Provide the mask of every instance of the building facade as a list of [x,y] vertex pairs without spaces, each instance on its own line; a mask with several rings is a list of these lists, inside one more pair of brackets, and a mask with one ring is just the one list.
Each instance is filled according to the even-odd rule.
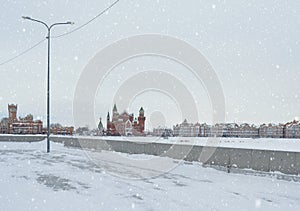
[[43,124],[41,120],[33,120],[33,116],[30,114],[23,118],[20,117],[18,120],[17,115],[17,105],[13,104],[8,104],[8,118],[4,118],[1,120],[0,127],[0,133],[9,134],[41,134],[43,129]]
[[289,138],[300,138],[300,122],[298,121],[291,121],[293,122],[286,123],[284,126],[284,137]]
[[[33,115],[29,114],[23,118],[19,117],[18,119],[17,116],[17,109],[18,109],[17,105],[13,104],[8,104],[8,118],[6,117],[1,120],[0,125],[0,133],[5,134],[47,134],[47,129],[43,127],[43,122],[40,120],[35,120],[33,119]],[[50,127],[50,133],[56,135],[73,135],[73,132],[74,128],[72,127],[62,127],[61,125],[57,124],[52,124]]]
[[284,124],[263,124],[259,126],[251,125],[247,123],[240,124],[232,123],[218,123],[214,125],[208,125],[204,123],[202,124],[197,123],[195,124],[186,122],[188,120],[184,120],[181,124],[176,124],[178,125],[173,126],[173,132],[174,136],[184,136],[188,137],[192,136],[194,137],[198,136],[203,137],[230,137],[253,138],[300,138],[300,121],[294,121]]
[[180,124],[176,124],[178,125],[173,126],[173,132],[174,136],[191,137],[200,136],[201,132],[200,130],[201,128],[199,123],[194,124],[190,123],[188,123],[186,119]]
[[260,125],[259,130],[259,137],[272,138],[284,138],[284,126],[283,124],[275,125],[277,124],[273,124],[269,123],[271,124],[264,124]]
[[139,111],[139,115],[138,118],[134,118],[134,113],[130,114],[125,111],[119,115],[116,104],[115,103],[112,112],[112,118],[110,118],[110,114],[108,111],[107,118],[107,125],[106,134],[108,135],[115,136],[122,135],[122,136],[126,135],[127,136],[131,135],[138,136],[142,136],[144,135],[145,123],[146,118],[144,114],[144,109],[141,107]]
[[[74,127],[70,127],[56,126],[50,126],[50,134],[57,135],[73,135],[74,131]],[[41,133],[46,134],[47,134],[47,128],[43,128],[43,132]]]
[[153,128],[153,132],[150,134],[153,136],[168,137],[172,137],[173,135],[173,130],[169,128],[163,127],[156,127],[158,128]]

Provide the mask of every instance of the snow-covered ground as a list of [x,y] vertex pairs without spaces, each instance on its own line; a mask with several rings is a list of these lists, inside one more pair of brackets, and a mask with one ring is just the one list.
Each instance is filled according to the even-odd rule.
[[[64,147],[60,144],[51,143],[51,153],[45,153],[46,146],[45,141],[34,143],[20,143],[0,142],[0,166],[1,170],[0,181],[0,210],[141,210],[252,210],[256,208],[262,210],[300,210],[300,182],[296,182],[276,179],[276,177],[267,175],[261,176],[254,173],[249,175],[229,173],[211,168],[202,167],[199,163],[189,163],[167,158],[157,157],[146,155],[130,155],[111,152],[89,152],[78,149]],[[154,169],[147,165],[146,161],[157,159],[157,164],[160,168]],[[176,166],[173,170],[164,171],[164,164],[172,164]],[[152,171],[156,171],[156,176],[148,178]],[[120,160],[127,160],[127,162],[120,162]]]

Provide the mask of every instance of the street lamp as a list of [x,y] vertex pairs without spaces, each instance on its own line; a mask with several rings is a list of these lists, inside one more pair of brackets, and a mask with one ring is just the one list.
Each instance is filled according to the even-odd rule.
[[55,23],[49,26],[44,22],[30,17],[24,16],[22,16],[23,19],[32,21],[37,22],[42,24],[47,27],[48,32],[47,37],[46,37],[48,41],[48,59],[47,78],[47,153],[51,152],[50,151],[50,138],[49,140],[50,132],[50,34],[51,28],[57,25],[64,25],[68,24],[69,25],[73,25],[74,23],[69,21],[67,22],[63,22]]

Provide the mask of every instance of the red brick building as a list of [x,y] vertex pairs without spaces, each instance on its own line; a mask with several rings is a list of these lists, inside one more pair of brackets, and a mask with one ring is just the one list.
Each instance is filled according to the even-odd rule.
[[[74,131],[74,127],[70,127],[56,126],[50,126],[50,134],[57,135],[73,135]],[[42,134],[47,134],[47,128],[43,128],[42,132],[44,133]]]
[[[26,117],[17,119],[17,105],[13,104],[8,104],[8,118],[3,118],[0,123],[0,133],[5,134],[47,134],[47,129],[43,127],[43,122],[40,120],[33,120],[33,115],[29,114]],[[55,125],[51,125],[50,129],[50,133],[56,135],[73,135],[74,128],[72,127],[62,127],[61,125],[57,124]]]
[[114,136],[115,135],[132,135],[139,136],[144,135],[145,124],[145,120],[146,118],[144,115],[144,111],[142,107],[140,109],[138,118],[134,118],[134,114],[129,114],[125,111],[121,114],[119,114],[116,105],[116,103],[113,108],[112,115],[112,119],[110,119],[110,114],[108,111],[107,118],[107,127],[106,134]]
[[30,114],[23,118],[17,118],[17,105],[12,104],[8,104],[8,111],[9,117],[2,120],[0,124],[1,124],[1,133],[12,134],[42,134],[43,124],[41,120],[33,120],[33,116]]

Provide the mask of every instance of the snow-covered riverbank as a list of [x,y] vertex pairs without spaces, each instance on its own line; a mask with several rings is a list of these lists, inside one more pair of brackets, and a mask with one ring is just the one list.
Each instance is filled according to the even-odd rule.
[[[254,175],[230,174],[210,168],[204,168],[198,163],[187,163],[168,158],[164,158],[146,155],[130,155],[113,152],[93,152],[100,162],[94,162],[93,158],[83,150],[64,147],[60,144],[52,143],[52,150],[50,154],[45,153],[45,142],[31,143],[20,143],[0,142],[0,166],[1,170],[0,183],[0,210],[123,210],[208,210],[235,210],[260,208],[262,210],[300,210],[300,183],[282,180],[267,176],[263,177]],[[113,158],[117,155],[132,160],[158,159],[163,163],[174,163],[178,165],[171,171],[162,172],[156,178],[134,179],[136,174],[140,174],[144,171],[153,171],[146,166],[131,168],[121,165]]]

